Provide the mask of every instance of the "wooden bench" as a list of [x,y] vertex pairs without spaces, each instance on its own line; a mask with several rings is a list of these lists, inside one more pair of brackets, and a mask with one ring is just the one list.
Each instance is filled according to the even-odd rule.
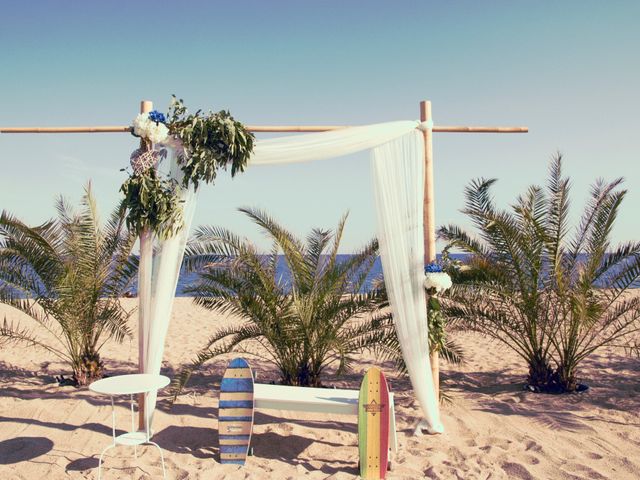
[[[254,388],[254,404],[256,409],[263,409],[306,412],[313,413],[350,415],[358,416],[358,404],[359,390],[300,387],[255,383]],[[390,392],[390,417],[389,440],[390,449],[393,453],[397,453],[397,440],[395,414],[394,395]]]

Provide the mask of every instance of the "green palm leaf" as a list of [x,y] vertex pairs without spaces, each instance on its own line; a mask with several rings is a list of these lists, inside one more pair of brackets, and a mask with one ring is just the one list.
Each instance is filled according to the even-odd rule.
[[56,205],[58,218],[31,228],[5,211],[0,216],[0,302],[10,305],[32,317],[43,328],[50,332],[59,343],[58,348],[45,344],[16,324],[6,322],[0,336],[31,346],[40,347],[66,360],[79,383],[86,383],[101,375],[101,363],[98,353],[104,342],[112,338],[119,342],[131,334],[127,321],[131,313],[124,310],[118,301],[131,286],[137,272],[138,261],[130,255],[137,236],[125,229],[125,219],[120,206],[113,212],[105,226],[101,226],[96,203],[89,184],[81,201],[79,213],[72,210],[64,199],[59,199]]
[[493,182],[482,179],[471,182],[465,191],[466,207],[464,211],[478,229],[480,240],[476,240],[468,233],[456,226],[441,227],[440,236],[452,246],[472,255],[463,274],[458,275],[458,284],[444,300],[444,311],[447,317],[505,343],[524,359],[529,369],[528,384],[544,389],[573,391],[577,384],[577,366],[589,355],[604,345],[632,345],[639,328],[638,303],[625,298],[624,292],[640,280],[640,244],[632,242],[611,249],[610,236],[626,191],[619,189],[622,179],[611,182],[596,181],[574,237],[568,241],[569,195],[569,180],[562,176],[562,158],[559,154],[552,160],[546,190],[533,185],[518,199],[510,211],[499,211],[493,204],[490,193]]
[[[297,385],[320,385],[328,365],[334,365],[338,374],[349,368],[354,354],[365,349],[385,349],[395,335],[390,318],[379,314],[381,299],[372,293],[364,294],[361,290],[377,256],[378,242],[372,241],[347,260],[338,260],[338,249],[346,221],[346,215],[342,217],[336,230],[313,229],[304,241],[298,239],[265,212],[257,209],[243,208],[239,210],[260,227],[271,241],[273,246],[268,254],[259,254],[256,246],[246,239],[242,239],[223,229],[212,227],[199,227],[188,247],[185,264],[199,271],[198,279],[185,290],[194,297],[194,301],[217,314],[234,314],[244,322],[236,327],[218,329],[192,362],[185,367],[175,383],[177,391],[184,386],[194,370],[206,362],[226,353],[244,351],[260,352],[280,372],[281,383]],[[290,272],[290,283],[277,276],[280,252]]]

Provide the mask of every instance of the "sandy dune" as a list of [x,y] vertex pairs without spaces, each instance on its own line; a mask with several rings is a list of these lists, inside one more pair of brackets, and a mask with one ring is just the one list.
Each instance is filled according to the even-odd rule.
[[[399,379],[389,370],[390,383],[397,396],[400,449],[389,479],[640,479],[640,361],[623,356],[620,352],[605,351],[587,361],[581,379],[592,387],[584,394],[561,396],[537,395],[521,391],[524,370],[516,355],[471,333],[459,337],[466,349],[467,362],[463,367],[447,368],[445,385],[454,403],[442,408],[446,433],[439,436],[410,436],[418,413],[407,379]],[[227,360],[219,359],[194,378],[187,392],[171,407],[164,394],[156,419],[154,440],[164,449],[169,479],[294,479],[357,479],[357,439],[355,418],[314,416],[272,411],[257,413],[254,431],[255,454],[244,468],[220,465],[217,460],[216,388]],[[47,354],[14,346],[1,346],[0,357],[0,479],[97,478],[98,453],[111,441],[109,399],[69,387],[59,388],[52,377],[66,369]],[[232,319],[218,319],[183,298],[177,299],[167,345],[163,372],[171,376],[181,363],[188,361],[210,332]],[[131,448],[119,447],[107,458],[104,478],[160,478],[161,472],[158,452],[147,446],[136,462]],[[120,345],[110,344],[102,351],[110,374],[133,372],[137,361],[136,339]],[[375,359],[364,354],[356,372],[338,380],[328,377],[326,384],[358,389],[361,374]],[[275,379],[275,374],[265,362],[253,360],[261,382]],[[120,429],[128,427],[128,403],[122,402],[117,409]],[[0,305],[0,317],[17,318],[8,308]]]

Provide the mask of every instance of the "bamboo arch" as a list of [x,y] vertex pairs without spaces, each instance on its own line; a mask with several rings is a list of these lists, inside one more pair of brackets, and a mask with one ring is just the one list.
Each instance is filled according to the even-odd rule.
[[[433,174],[433,133],[528,133],[528,127],[524,126],[444,126],[434,125],[431,130],[423,130],[424,140],[424,160],[425,166],[423,207],[424,211],[424,241],[425,253],[424,260],[425,264],[436,261],[435,229],[434,179]],[[67,127],[0,127],[0,134],[53,134],[76,133],[132,133],[132,126],[69,126]],[[293,125],[246,125],[247,129],[255,133],[298,133],[321,132],[348,128],[353,126],[341,125],[313,125],[309,126]],[[437,399],[439,394],[439,360],[437,352],[431,355],[431,366],[434,380],[435,394]],[[432,116],[431,101],[420,101],[419,108],[420,122],[432,122]],[[142,343],[143,334],[139,330],[139,370],[143,373],[144,363]],[[139,398],[139,428],[144,429],[144,400]],[[140,104],[140,112],[145,113],[154,109],[151,101],[143,100]]]

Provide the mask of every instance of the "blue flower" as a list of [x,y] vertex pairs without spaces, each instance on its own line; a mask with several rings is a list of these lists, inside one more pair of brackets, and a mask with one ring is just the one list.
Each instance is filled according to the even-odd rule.
[[166,123],[166,119],[164,114],[156,110],[152,110],[154,111],[149,112],[149,119],[157,123]]
[[425,266],[425,273],[436,273],[443,272],[443,271],[442,267],[438,264],[434,262],[433,262]]

